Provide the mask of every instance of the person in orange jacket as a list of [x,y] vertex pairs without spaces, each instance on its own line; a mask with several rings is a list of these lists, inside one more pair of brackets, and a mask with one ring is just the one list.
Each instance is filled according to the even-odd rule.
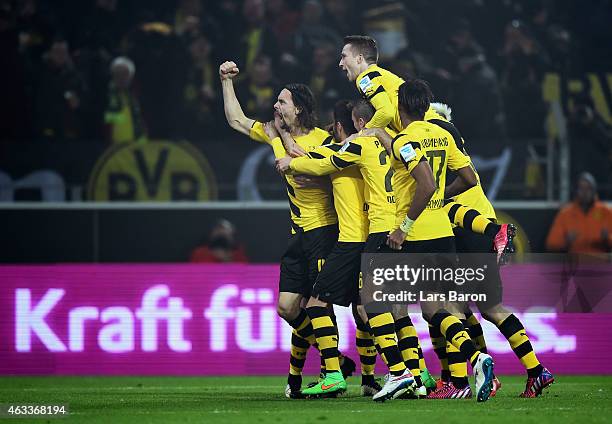
[[607,253],[612,251],[612,209],[598,199],[596,182],[593,176],[588,172],[584,172],[578,177],[574,201],[561,209],[558,213],[549,232],[546,242],[547,250],[557,252],[584,253]]

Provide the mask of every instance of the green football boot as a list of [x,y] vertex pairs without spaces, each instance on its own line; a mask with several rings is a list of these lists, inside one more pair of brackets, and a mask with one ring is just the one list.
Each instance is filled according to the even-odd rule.
[[435,380],[428,371],[429,370],[425,369],[420,371],[420,375],[423,384],[429,392],[436,389],[436,382]]
[[325,396],[332,393],[342,393],[346,391],[347,385],[341,372],[337,371],[338,372],[328,372],[323,380],[319,381],[316,385],[307,388],[302,391],[302,394],[306,396],[312,396],[316,397]]

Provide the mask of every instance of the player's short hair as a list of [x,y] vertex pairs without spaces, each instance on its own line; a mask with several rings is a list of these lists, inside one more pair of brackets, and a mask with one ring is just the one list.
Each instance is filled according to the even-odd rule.
[[344,37],[344,45],[350,44],[353,51],[355,53],[363,55],[364,59],[368,64],[377,63],[378,61],[378,50],[376,42],[372,37],[366,36],[354,35]]
[[352,112],[357,119],[362,118],[366,123],[371,120],[375,113],[375,108],[367,101],[363,99],[357,101],[353,104],[353,108]]
[[434,98],[433,94],[427,81],[420,79],[408,79],[399,87],[398,94],[398,105],[407,115],[416,116],[422,119],[424,116]]
[[291,92],[293,104],[301,110],[297,115],[298,122],[303,128],[311,130],[315,127],[316,121],[316,102],[313,93],[307,85],[298,83],[291,83],[284,86],[284,88]]
[[353,108],[353,106],[351,102],[347,100],[340,100],[335,103],[333,112],[334,124],[339,123],[341,124],[344,130],[347,135],[351,135],[357,132],[354,126],[351,115]]

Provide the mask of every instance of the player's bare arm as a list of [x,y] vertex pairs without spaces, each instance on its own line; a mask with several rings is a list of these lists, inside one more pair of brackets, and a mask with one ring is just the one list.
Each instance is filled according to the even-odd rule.
[[235,63],[231,61],[226,61],[220,65],[219,72],[221,81],[224,104],[224,110],[227,121],[231,128],[243,134],[248,135],[255,121],[253,119],[246,117],[236,96],[233,84],[233,78],[239,74],[239,69]]
[[393,249],[400,250],[402,244],[405,239],[406,235],[416,220],[425,209],[428,203],[435,192],[436,186],[433,174],[430,166],[427,161],[422,161],[412,170],[411,175],[417,183],[414,197],[409,210],[401,225],[388,236],[387,245]]
[[453,182],[445,187],[444,195],[445,199],[452,198],[477,185],[477,181],[476,174],[470,166],[466,166],[456,171],[458,175],[453,181]]

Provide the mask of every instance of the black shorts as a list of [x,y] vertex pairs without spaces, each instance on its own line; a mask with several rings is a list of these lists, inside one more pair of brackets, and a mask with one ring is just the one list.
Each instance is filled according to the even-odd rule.
[[352,303],[358,300],[361,256],[365,244],[361,242],[338,242],[326,258],[324,265],[317,278],[312,290],[312,296],[316,297],[325,302],[342,306],[348,306]]
[[309,298],[313,286],[326,258],[337,241],[338,233],[338,225],[332,225],[318,228],[305,232],[299,231],[291,235],[289,241],[287,249],[281,259],[280,272],[279,291],[284,292],[297,293]]
[[[502,303],[503,295],[503,290],[499,267],[497,261],[496,254],[492,252],[492,242],[490,238],[484,235],[458,227],[454,228],[457,250],[459,256],[460,266],[473,268],[486,267],[487,301],[476,304],[483,312],[488,308]],[[470,255],[461,255],[462,253]]]
[[401,253],[455,253],[456,251],[455,240],[453,236],[448,236],[448,237],[426,240],[405,241],[402,245]]
[[367,238],[363,249],[363,253],[388,253],[392,251],[386,244],[389,232],[370,233]]

